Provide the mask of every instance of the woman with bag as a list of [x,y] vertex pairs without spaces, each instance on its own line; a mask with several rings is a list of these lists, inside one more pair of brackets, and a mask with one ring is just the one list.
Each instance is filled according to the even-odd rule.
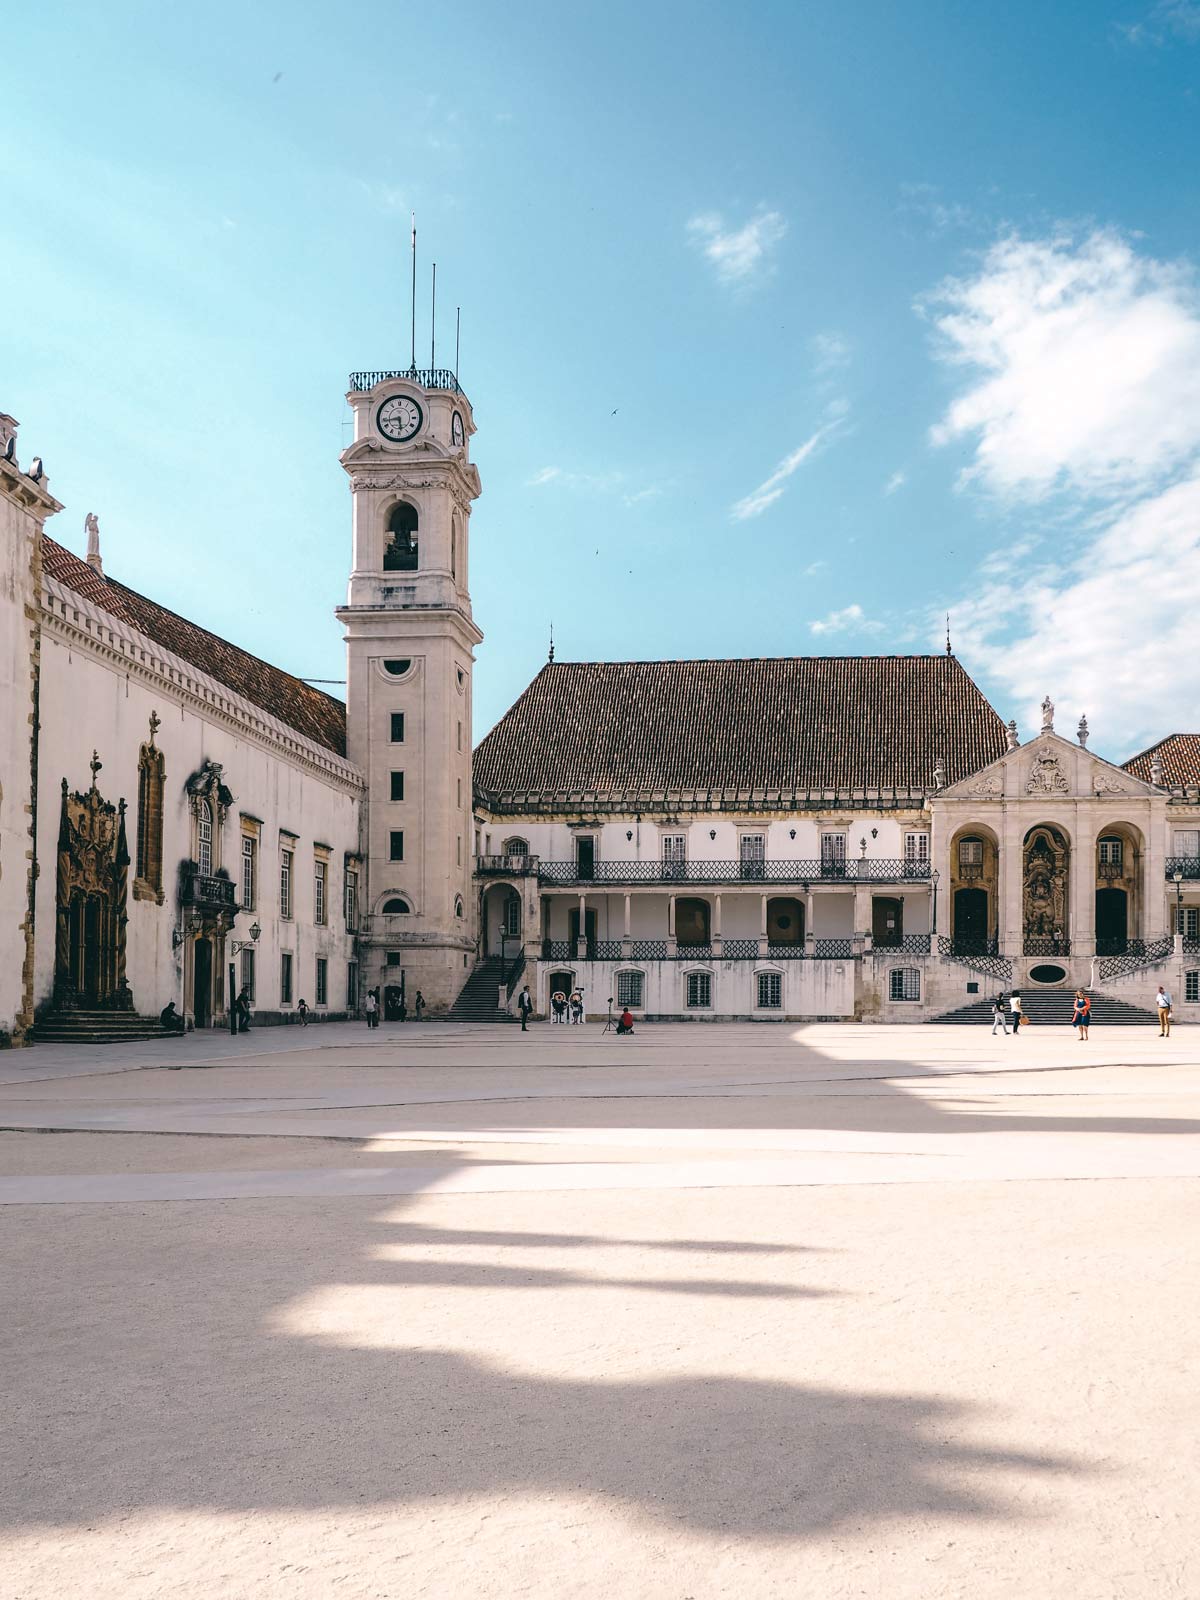
[[1010,996],[1009,1005],[1012,1018],[1012,1032],[1014,1037],[1018,1036],[1021,1027],[1026,1021],[1019,992],[1014,990]]
[[1082,989],[1076,989],[1074,1001],[1074,1011],[1071,1025],[1077,1028],[1080,1040],[1084,1042],[1088,1038],[1091,1004],[1090,998]]

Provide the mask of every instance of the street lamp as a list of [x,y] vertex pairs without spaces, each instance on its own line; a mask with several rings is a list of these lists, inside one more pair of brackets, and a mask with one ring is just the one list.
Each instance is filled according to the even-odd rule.
[[933,888],[933,907],[932,930],[933,935],[936,936],[937,932],[937,903],[938,887],[940,880],[940,872],[935,868],[931,874],[931,880]]
[[252,948],[261,936],[261,928],[256,921],[251,926],[249,940],[232,940],[229,945],[229,954],[231,958],[228,965],[229,983],[229,1011],[230,1033],[235,1036],[238,1030],[235,1002],[235,963],[233,958],[243,951]]

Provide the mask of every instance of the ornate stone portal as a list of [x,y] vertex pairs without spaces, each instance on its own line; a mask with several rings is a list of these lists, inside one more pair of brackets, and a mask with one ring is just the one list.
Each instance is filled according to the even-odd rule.
[[130,859],[126,839],[124,798],[114,805],[100,797],[96,776],[103,766],[94,750],[91,763],[92,785],[86,793],[69,793],[67,778],[63,778],[57,873],[55,1010],[96,1009],[133,1010],[133,997],[126,978],[127,876]]
[[[1069,848],[1063,835],[1052,826],[1039,826],[1027,834],[1024,851],[1023,905],[1023,933],[1028,953],[1049,954],[1068,950],[1067,906],[1068,902]],[[1028,948],[1031,944],[1036,947],[1031,953]]]

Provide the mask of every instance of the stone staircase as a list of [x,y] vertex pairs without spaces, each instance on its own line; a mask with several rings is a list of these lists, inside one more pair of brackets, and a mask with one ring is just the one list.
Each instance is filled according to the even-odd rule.
[[[1023,1008],[1030,1021],[1030,1027],[1045,1026],[1070,1027],[1073,1011],[1074,991],[1035,992],[1027,989],[1020,992]],[[1091,1022],[1098,1028],[1110,1026],[1157,1026],[1157,1013],[1147,1008],[1136,1006],[1096,991],[1089,991],[1092,1003]],[[994,995],[929,1020],[938,1023],[992,1025]],[[998,991],[1007,995],[1007,990]]]
[[89,1044],[124,1043],[171,1037],[165,1033],[157,1018],[141,1016],[131,1011],[95,1010],[81,1009],[48,1013],[36,1022],[29,1031],[28,1038],[32,1043],[66,1043]]
[[508,1020],[510,1015],[498,1006],[498,995],[506,965],[500,957],[491,957],[478,962],[473,969],[448,1014],[450,1021],[489,1021]]

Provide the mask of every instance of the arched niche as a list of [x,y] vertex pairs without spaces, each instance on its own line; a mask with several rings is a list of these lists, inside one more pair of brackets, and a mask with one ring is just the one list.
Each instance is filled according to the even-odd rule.
[[1065,830],[1056,824],[1042,823],[1029,829],[1024,838],[1022,856],[1022,928],[1025,954],[1056,957],[1070,954],[1070,871],[1071,841]]
[[950,921],[954,947],[966,953],[983,953],[998,934],[1000,849],[997,835],[988,825],[972,821],[961,826],[952,837],[950,851]]
[[419,535],[419,519],[417,510],[411,503],[402,500],[396,503],[389,512],[386,519],[383,558],[383,569],[387,571],[414,572],[418,567]]
[[1095,931],[1097,955],[1106,956],[1124,954],[1132,941],[1144,938],[1144,837],[1140,828],[1122,820],[1105,823],[1098,829],[1095,846]]

